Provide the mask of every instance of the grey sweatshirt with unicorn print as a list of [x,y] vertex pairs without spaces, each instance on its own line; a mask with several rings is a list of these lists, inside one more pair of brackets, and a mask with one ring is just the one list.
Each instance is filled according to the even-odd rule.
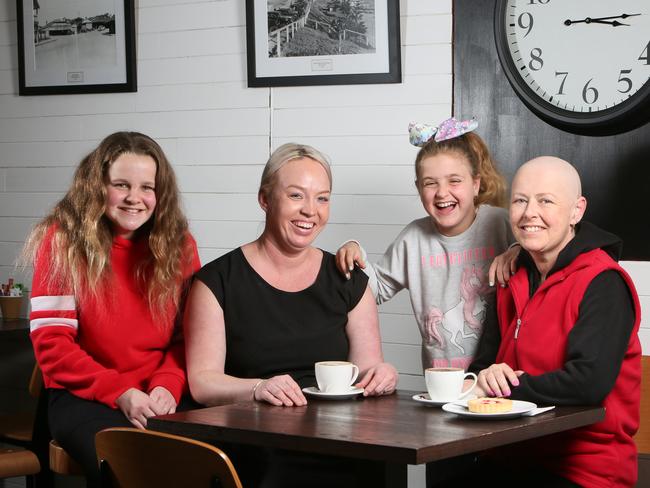
[[408,289],[412,306],[422,339],[422,368],[449,366],[467,368],[473,357],[481,334],[487,301],[494,299],[494,289],[489,287],[486,274],[493,258],[505,251],[514,240],[506,210],[488,205],[481,205],[471,226],[459,236],[448,237],[439,233],[430,217],[421,218],[408,224],[389,247],[377,264],[368,263],[365,270],[370,279],[369,283],[379,305],[389,300],[402,289]]

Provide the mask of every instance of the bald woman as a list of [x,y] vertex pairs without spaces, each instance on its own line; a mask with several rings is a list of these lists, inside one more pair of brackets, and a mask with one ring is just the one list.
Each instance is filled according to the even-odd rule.
[[475,360],[469,369],[479,375],[477,394],[481,396],[502,396],[535,402],[539,405],[600,405],[606,408],[605,420],[597,424],[525,443],[506,453],[502,450],[479,463],[480,479],[511,479],[523,486],[545,486],[631,487],[636,483],[637,455],[632,437],[638,428],[640,392],[640,345],[637,334],[640,320],[640,308],[637,293],[629,276],[617,263],[622,245],[620,238],[582,220],[588,202],[582,195],[579,175],[568,162],[552,157],[540,157],[523,164],[514,176],[511,192],[510,221],[514,235],[522,247],[517,271],[506,288],[498,288],[496,309],[487,320]]

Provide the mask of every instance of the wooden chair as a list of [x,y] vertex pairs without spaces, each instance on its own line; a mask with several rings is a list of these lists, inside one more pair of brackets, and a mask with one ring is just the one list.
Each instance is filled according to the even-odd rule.
[[29,450],[20,448],[15,449],[9,448],[0,448],[0,479],[26,476],[26,488],[34,487],[35,480],[34,476],[40,472],[40,463],[38,458],[35,453]]
[[638,487],[646,486],[650,486],[650,356],[642,356],[641,360],[642,368],[641,396],[640,415],[640,422],[639,429],[635,437],[635,441],[638,449],[639,473]]
[[49,444],[49,467],[52,472],[65,476],[83,476],[84,474],[83,470],[79,464],[58,444],[56,440],[51,440]]
[[34,487],[51,486],[51,475],[48,469],[47,443],[49,442],[49,430],[47,424],[47,396],[43,387],[42,375],[36,364],[32,371],[28,387],[29,394],[36,400],[36,408],[34,412],[22,412],[0,416],[0,442],[16,446],[18,448],[8,447],[0,448],[0,478],[18,476],[26,476],[26,488]]
[[[24,447],[30,447],[32,443],[36,413],[32,412],[19,412],[8,414],[0,415],[0,441]],[[43,388],[42,376],[39,367],[35,366],[31,375],[28,387],[29,395],[38,402]]]
[[133,428],[109,428],[96,434],[96,449],[102,475],[103,486],[114,488],[140,488],[146,486],[154,486],[158,488],[189,486],[198,488],[203,487],[243,488],[233,465],[225,453],[218,448],[202,442],[179,436]]

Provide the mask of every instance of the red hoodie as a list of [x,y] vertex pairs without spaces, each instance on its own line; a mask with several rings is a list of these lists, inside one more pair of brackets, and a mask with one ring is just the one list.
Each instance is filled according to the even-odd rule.
[[[51,242],[54,232],[51,228],[41,246],[35,265],[31,299],[31,335],[36,358],[42,370],[45,386],[49,388],[63,388],[81,398],[102,403],[116,409],[115,399],[131,387],[148,392],[158,385],[166,388],[178,402],[186,386],[184,347],[182,340],[174,340],[175,331],[172,323],[161,324],[152,317],[143,292],[135,283],[133,273],[138,263],[150,253],[146,238],[133,241],[118,237],[114,238],[110,259],[112,274],[109,288],[114,292],[108,299],[95,299],[89,294],[83,303],[77,303],[70,290],[50,289],[47,282],[49,269]],[[200,267],[196,245],[190,235],[191,263],[183,272],[185,279]]]

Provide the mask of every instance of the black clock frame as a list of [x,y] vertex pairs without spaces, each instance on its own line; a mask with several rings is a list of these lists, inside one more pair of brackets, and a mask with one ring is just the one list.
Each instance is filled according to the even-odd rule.
[[510,54],[505,26],[505,11],[507,4],[507,0],[496,0],[493,19],[495,42],[498,56],[505,75],[517,95],[528,108],[537,116],[554,127],[575,134],[595,136],[603,136],[623,133],[638,127],[650,121],[650,81],[646,82],[644,86],[625,101],[611,108],[596,112],[577,113],[562,109],[539,97],[519,75],[519,71]]

